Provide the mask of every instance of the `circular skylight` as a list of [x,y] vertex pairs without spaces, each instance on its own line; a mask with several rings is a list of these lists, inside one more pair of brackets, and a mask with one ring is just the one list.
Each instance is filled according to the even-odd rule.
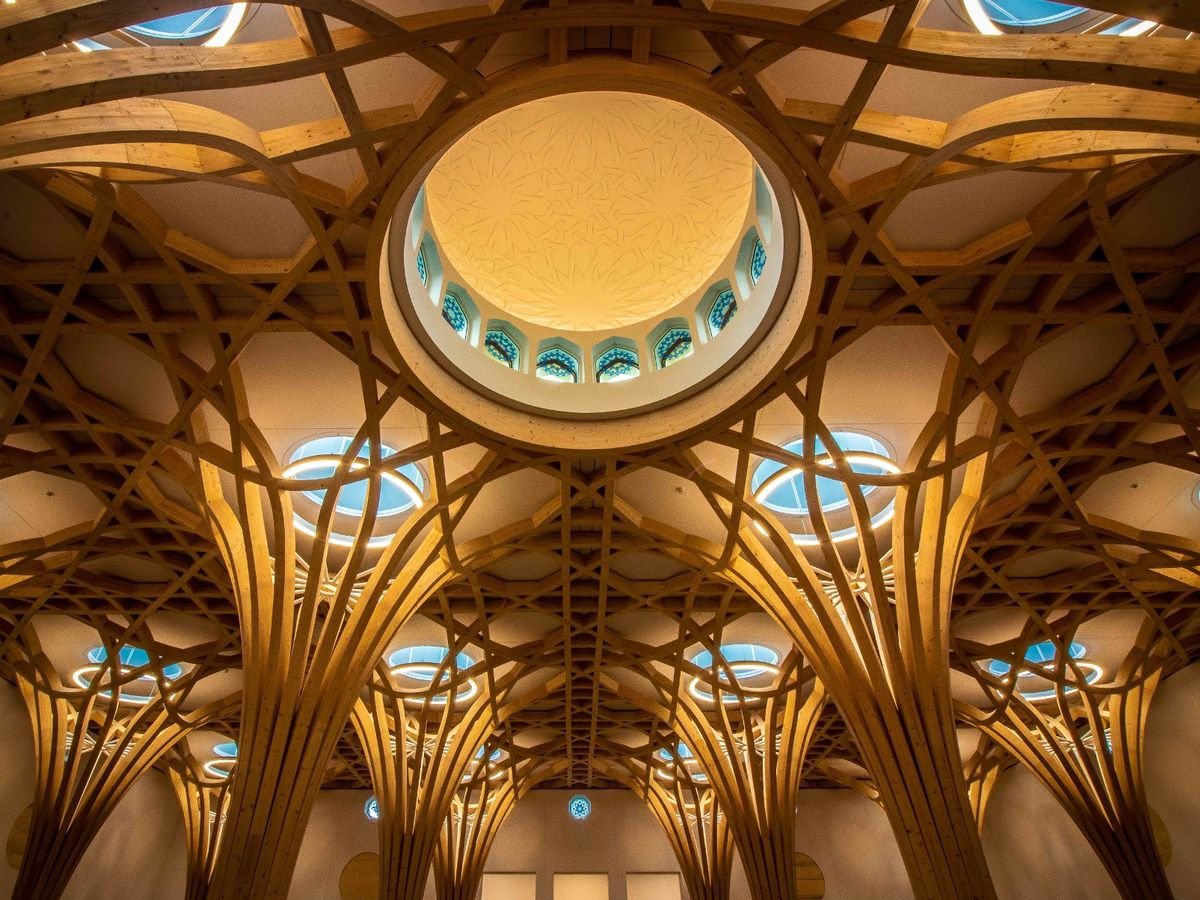
[[592,809],[592,805],[589,799],[583,795],[575,795],[570,798],[568,805],[568,811],[572,818],[582,821],[590,816]]
[[972,23],[981,33],[990,34],[1035,32],[1060,32],[1065,31],[1111,35],[1134,36],[1142,34],[1154,28],[1154,22],[1107,13],[1083,6],[1046,0],[962,0],[963,6]]
[[202,767],[205,772],[211,776],[223,780],[229,777],[236,762],[237,752],[237,743],[232,741],[226,741],[216,744],[212,749],[213,757],[206,761]]
[[[455,677],[475,665],[475,661],[468,654],[461,652],[454,655],[453,667],[448,660],[450,653],[447,647],[434,645],[417,645],[397,649],[386,658],[390,673],[397,681],[400,692],[406,695],[405,702],[412,704],[428,703],[434,706],[445,705],[450,691],[433,692],[440,688],[448,688]],[[477,695],[479,689],[475,679],[470,678],[458,686],[453,699],[456,704],[470,700]]]
[[730,643],[719,646],[719,660],[709,649],[700,650],[689,659],[692,664],[711,673],[711,678],[693,677],[689,685],[689,692],[699,700],[710,703],[715,702],[714,683],[718,685],[722,703],[731,704],[745,702],[748,695],[770,686],[770,682],[779,674],[780,654],[771,648],[753,643]]
[[[381,443],[379,455],[385,467],[381,472],[378,490],[376,517],[380,521],[402,514],[422,505],[424,501],[425,478],[419,467],[412,463],[388,468],[386,461],[396,453],[396,449]],[[303,443],[292,452],[282,474],[289,479],[318,481],[333,478],[356,439],[343,435],[333,435],[311,439]],[[345,520],[359,519],[364,513],[370,490],[370,479],[365,476],[345,482],[337,494],[334,512]],[[310,536],[316,535],[315,521],[320,508],[326,500],[327,488],[300,491],[299,496],[309,505],[308,516],[296,511],[295,524],[298,530]],[[369,464],[371,449],[369,443],[364,440],[350,465],[351,472],[365,470]],[[330,542],[338,546],[351,546],[354,540],[351,534],[334,529],[330,536]],[[391,532],[371,537],[367,546],[385,546],[391,539]]]
[[72,43],[76,48],[88,52],[116,49],[138,43],[152,45],[201,45],[211,47],[225,46],[242,26],[249,3],[241,2],[225,5],[208,6],[131,25],[112,33],[82,39]]
[[[143,706],[157,696],[159,683],[168,684],[183,675],[183,666],[177,663],[171,663],[162,666],[159,670],[142,672],[136,679],[123,684],[117,695],[118,702]],[[90,689],[95,678],[111,668],[107,649],[101,645],[89,650],[86,655],[89,664],[76,669],[72,676],[73,681],[81,688]],[[131,645],[125,645],[118,650],[119,676],[127,676],[134,670],[149,666],[151,662],[150,654],[145,649]],[[98,695],[106,699],[113,699],[112,689],[100,689]],[[108,681],[108,674],[103,677]]]
[[[1048,699],[1058,695],[1058,689],[1054,687],[1040,688],[1035,685],[1022,686],[1022,680],[1048,682],[1057,669],[1057,645],[1052,641],[1046,640],[1029,645],[1023,656],[1024,663],[1017,671],[1018,691],[1026,700],[1035,701]],[[1068,645],[1068,653],[1075,666],[1083,672],[1086,683],[1090,685],[1098,681],[1103,676],[1103,669],[1097,664],[1085,659],[1086,647],[1081,643],[1073,641]],[[989,674],[1007,681],[1011,679],[1012,665],[1008,660],[992,659],[985,662],[985,669]],[[1075,685],[1067,684],[1061,689],[1064,696],[1078,691]]]
[[[755,469],[751,481],[751,491],[757,501],[780,516],[790,527],[794,541],[800,546],[815,546],[818,542],[811,523],[813,507],[805,487],[803,467],[765,458]],[[876,485],[851,486],[837,478],[816,476],[815,481],[815,504],[824,515],[834,543],[849,540],[857,534],[850,511],[850,490],[858,490],[867,500],[873,528],[889,521],[894,512],[893,489],[882,490]],[[853,472],[869,475],[897,474],[900,470],[889,449],[877,438],[860,432],[844,430],[832,432],[832,439],[841,451],[845,462]],[[836,462],[819,438],[814,444],[814,461],[818,467],[835,468]],[[804,454],[803,441],[798,439],[782,445],[782,449],[797,456]]]

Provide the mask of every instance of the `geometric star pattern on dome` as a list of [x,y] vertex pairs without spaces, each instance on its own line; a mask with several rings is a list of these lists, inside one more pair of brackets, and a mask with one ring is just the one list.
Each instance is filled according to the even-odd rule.
[[515,317],[553,329],[606,330],[639,323],[670,308],[703,286],[734,245],[752,197],[754,165],[747,149],[721,125],[686,106],[658,98],[609,91],[540,99],[497,114],[467,133],[444,155],[425,181],[430,218],[441,249],[472,290]]

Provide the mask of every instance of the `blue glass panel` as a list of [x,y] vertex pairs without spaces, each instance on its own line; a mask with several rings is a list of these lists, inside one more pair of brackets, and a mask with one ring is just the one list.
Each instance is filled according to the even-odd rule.
[[466,339],[468,335],[469,322],[466,314],[458,298],[452,292],[445,295],[442,311],[442,317],[460,337]]
[[655,354],[659,368],[664,368],[690,355],[693,351],[693,342],[690,332],[685,328],[670,328],[658,341],[655,346]]
[[550,347],[538,354],[536,369],[537,377],[547,380],[560,382],[573,383],[578,381],[578,360],[571,354],[559,347]]
[[417,272],[422,285],[428,287],[428,278],[429,274],[425,256],[424,247],[418,247],[416,258],[416,262]]
[[[803,476],[797,470],[792,477],[784,477],[759,498],[769,509],[786,514],[803,515],[811,514],[804,488]],[[828,512],[847,506],[849,502],[846,485],[839,481],[818,476],[815,481],[820,509]],[[883,444],[872,437],[854,432],[834,432],[832,436],[839,447],[846,452],[860,451],[884,457],[890,456]],[[773,460],[765,460],[757,466],[751,481],[752,492],[756,492],[770,478],[785,468],[783,463]],[[850,463],[851,470],[865,474],[885,474],[888,470],[880,464],[865,460],[857,460]],[[783,449],[799,455],[803,452],[803,442],[798,440],[784,445]],[[824,445],[817,439],[815,446],[816,456],[825,453]],[[877,489],[872,485],[863,485],[861,491],[864,496]]]
[[1047,0],[982,0],[983,9],[990,18],[999,25],[1011,27],[1038,27],[1062,22],[1088,11],[1086,8]]
[[587,797],[580,795],[576,795],[570,799],[568,808],[571,816],[577,820],[582,820],[587,818],[591,812],[591,804]]
[[707,319],[710,332],[715,335],[724,329],[736,313],[738,306],[732,289],[726,289],[716,297],[709,311]]
[[485,337],[484,348],[486,353],[494,360],[512,369],[518,369],[520,362],[520,349],[507,333],[498,329],[488,330]]
[[636,351],[623,346],[613,346],[601,354],[596,360],[596,377],[598,382],[605,383],[627,380],[638,376],[640,371],[638,357]]
[[236,742],[228,741],[216,744],[213,748],[213,752],[216,756],[224,758],[236,758],[237,754],[237,746]]
[[750,275],[751,283],[756,285],[760,278],[764,270],[767,259],[766,253],[761,241],[756,238],[753,247],[750,268]]
[[229,13],[229,6],[213,6],[160,18],[127,27],[127,31],[140,35],[162,40],[175,41],[191,40],[214,33],[221,27]]
[[[388,656],[387,663],[392,669],[401,666],[410,667],[406,673],[407,677],[423,681],[433,681],[435,670],[441,667],[446,674],[452,669],[445,662],[450,650],[444,646],[426,645],[418,645],[398,649]],[[454,668],[460,671],[470,669],[475,663],[471,656],[463,652],[457,652],[454,661]]]
[[[407,510],[415,505],[415,498],[394,479],[382,478],[379,487],[377,516],[390,516]],[[354,440],[348,436],[328,436],[307,441],[293,453],[290,462],[294,463],[313,456],[343,456]],[[343,486],[338,494],[336,511],[346,515],[361,516],[366,506],[370,480],[363,478]],[[330,460],[302,471],[296,477],[302,479],[321,479],[333,476],[337,469],[337,462]],[[400,466],[397,471],[411,482],[417,491],[424,491],[424,480],[419,468],[411,463]],[[303,491],[304,496],[318,504],[324,503],[326,489]],[[366,460],[370,458],[370,445],[365,440],[356,457]],[[380,444],[380,458],[385,459],[396,452],[394,448]]]

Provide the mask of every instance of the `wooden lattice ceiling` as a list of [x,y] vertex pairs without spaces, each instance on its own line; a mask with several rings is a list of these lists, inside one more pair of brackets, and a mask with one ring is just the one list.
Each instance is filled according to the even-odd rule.
[[[943,0],[835,0],[805,10],[735,2],[492,3],[412,14],[349,0],[259,4],[250,25],[228,47],[145,47],[79,54],[63,47],[147,18],[147,3],[53,0],[0,6],[0,497],[12,514],[0,547],[0,624],[13,682],[25,685],[48,759],[90,721],[89,748],[115,735],[209,731],[239,736],[238,775],[214,794],[185,742],[118,755],[105,778],[46,769],[20,889],[52,897],[128,780],[153,764],[171,769],[186,810],[193,896],[281,896],[316,789],[375,784],[389,841],[381,857],[392,896],[409,896],[436,855],[440,882],[470,888],[490,841],[454,843],[445,816],[487,818],[479,790],[448,812],[462,770],[468,733],[512,760],[498,810],[532,786],[631,786],[667,825],[693,891],[722,897],[732,840],[762,898],[793,891],[789,832],[762,828],[806,786],[850,786],[888,811],[918,896],[987,896],[993,892],[976,833],[996,771],[1018,761],[1056,791],[1128,897],[1168,892],[1149,837],[1139,759],[1144,710],[1158,681],[1195,658],[1200,213],[1200,8],[1186,0],[1091,0],[1091,7],[1154,20],[1161,33],[1132,40],[1096,35],[984,36],[963,30]],[[796,189],[812,193],[816,289],[798,351],[746,404],[671,442],[579,457],[510,441],[412,384],[371,299],[377,238],[391,211],[379,204],[396,179],[410,178],[447,121],[488,109],[514,85],[559,83],[636,91],[648,75],[671,84],[675,97],[723,109],[761,132]],[[281,453],[304,434],[342,430],[398,449],[429,474],[430,500],[381,552],[359,540],[348,551],[296,536]],[[863,478],[833,453],[837,478],[894,492],[897,512],[888,527],[801,552],[747,484],[759,458],[803,468],[805,490],[815,491],[812,455],[788,456],[779,444],[801,435],[809,447],[839,424],[871,426],[872,413],[891,403],[901,474]],[[194,667],[197,697],[131,720],[105,714],[95,689],[80,703],[54,653],[56,620],[70,618],[113,647],[130,640]],[[707,708],[688,699],[686,651],[748,636],[794,651],[793,664],[763,707]],[[465,711],[411,708],[388,694],[382,652],[407,641],[470,649],[482,699]],[[1047,709],[987,675],[988,660],[1013,659],[1035,640],[1066,646],[1079,635],[1108,655],[1104,682],[1087,688],[1069,662],[1043,672],[1059,699]],[[655,774],[681,737],[690,743],[723,813],[706,818]],[[761,783],[743,785],[733,773],[750,733],[779,746]],[[302,232],[285,255],[238,216]],[[394,748],[432,746],[461,766],[422,768]],[[973,235],[989,206],[1020,212]],[[226,689],[242,688],[237,702],[201,682],[226,668]],[[952,216],[953,246],[928,234]],[[203,4],[159,0],[154,16]],[[361,470],[377,490],[382,462]]]

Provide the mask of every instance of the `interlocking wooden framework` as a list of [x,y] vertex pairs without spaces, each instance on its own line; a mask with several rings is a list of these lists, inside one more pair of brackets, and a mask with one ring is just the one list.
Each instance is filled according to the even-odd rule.
[[[802,786],[850,786],[882,804],[918,897],[994,897],[979,834],[991,787],[1014,760],[1042,779],[1076,821],[1126,896],[1171,896],[1148,825],[1140,754],[1155,686],[1196,657],[1200,544],[1182,527],[1172,534],[1090,513],[1084,494],[1115,475],[1200,477],[1196,385],[1200,301],[1200,220],[1170,246],[1141,246],[1122,228],[1195,164],[1200,138],[1200,9],[1184,0],[1089,0],[1092,7],[1169,25],[1153,37],[979,35],[924,26],[936,0],[831,0],[807,10],[723,2],[496,3],[399,17],[357,0],[296,0],[283,6],[292,33],[271,40],[74,54],[62,44],[144,19],[145,5],[128,0],[20,0],[0,7],[0,174],[73,238],[74,254],[50,259],[0,253],[0,485],[68,484],[88,498],[75,522],[0,544],[0,622],[5,675],[23,691],[34,723],[38,791],[18,895],[57,898],[92,836],[135,778],[156,764],[171,774],[187,824],[190,898],[285,897],[307,819],[321,785],[370,786],[381,796],[383,881],[392,897],[419,896],[431,865],[441,898],[470,896],[503,818],[530,787],[631,786],[666,828],[693,897],[726,897],[734,844],[758,897],[794,894],[789,816]],[[776,164],[812,203],[814,290],[800,348],[747,403],[663,444],[578,456],[516,443],[428,394],[392,355],[373,295],[388,189],[414,175],[451,120],[464,121],[531,83],[637,90],[649,75],[683,101],[727,113],[770,143]],[[857,473],[830,437],[848,414],[838,393],[854,350],[898,326],[934,334],[942,355],[919,433],[890,476]],[[285,477],[247,361],[267,334],[305,337],[338,357],[341,373],[291,373],[315,393],[336,380],[362,403],[354,447],[333,476],[318,483]],[[183,683],[134,712],[67,688],[37,645],[41,624],[66,615],[97,629],[104,643],[153,646],[156,663],[186,661],[188,682],[226,668],[242,679],[241,700],[182,707]],[[230,255],[163,218],[146,191],[182,183],[209,184],[287,203],[308,235],[290,258]],[[1057,176],[1028,214],[950,250],[904,250],[889,235],[903,204],[954,183],[985,185],[1000,173]],[[690,649],[750,627],[783,635],[797,661],[781,692],[761,706],[706,708],[679,690]],[[1142,616],[1127,659],[1092,688],[1066,663],[1051,671],[1058,698],[1040,706],[983,674],[980,663],[1047,636],[1060,644],[1117,610]],[[381,657],[408,625],[430,627],[481,656],[467,676],[488,686],[470,708],[389,705]],[[749,487],[757,459],[782,461],[815,498],[818,475],[845,483],[858,536],[836,544],[819,509],[811,518],[821,546],[803,550]],[[887,112],[872,97],[894,71],[1006,80],[1006,95],[945,120]],[[185,91],[252,92],[315,75],[322,79],[338,115],[261,131]],[[1054,381],[1038,361],[1101,325],[1127,338],[1101,377],[1022,401],[1023,377]],[[380,548],[369,545],[383,473],[411,461],[426,468],[430,494]],[[236,713],[239,761],[227,787],[205,786],[180,739],[203,722]],[[816,51],[860,65],[840,102],[816,101],[788,77],[787,62]],[[169,397],[151,411],[90,373],[76,337],[96,342]],[[371,108],[352,69],[399,57],[421,67],[429,84]],[[334,494],[365,480],[368,502],[349,548],[329,541]],[[757,728],[784,737],[763,781],[745,778],[735,735]],[[685,740],[696,752],[710,785],[657,779],[656,751]],[[212,637],[185,649],[152,642],[158,617],[182,614]],[[413,772],[389,742],[408,721],[440,748]],[[999,642],[964,637],[981,615],[1002,610],[1026,623]],[[325,487],[314,540],[295,529],[293,494]],[[504,783],[463,781],[480,747],[503,749]],[[420,421],[420,435],[383,460],[378,448],[402,411]],[[304,170],[348,150],[355,178],[338,186]],[[890,525],[866,529],[868,487],[896,502]],[[855,179],[842,170],[850,149],[894,161]],[[1050,553],[1070,564],[1031,575],[1020,563]],[[805,441],[799,454],[779,449],[780,417]],[[983,731],[975,756],[960,759],[959,729]],[[158,15],[198,8],[197,0],[158,0]],[[513,699],[521,666],[543,679]],[[672,519],[662,496],[695,503]]]

